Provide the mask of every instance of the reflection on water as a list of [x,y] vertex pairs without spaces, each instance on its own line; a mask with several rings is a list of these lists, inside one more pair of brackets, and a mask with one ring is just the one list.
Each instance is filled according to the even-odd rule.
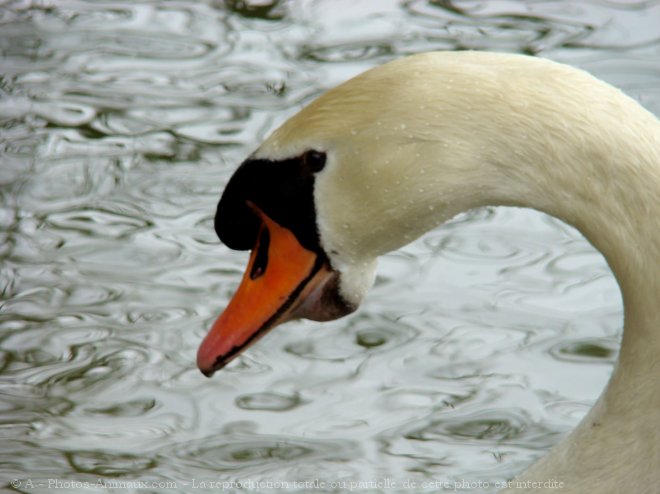
[[[620,293],[602,258],[574,231],[557,221],[530,211],[496,208],[466,214],[382,261],[375,289],[356,316],[324,325],[300,321],[277,330],[212,380],[204,379],[194,366],[195,351],[212,319],[226,303],[241,276],[246,256],[218,245],[212,226],[215,203],[232,170],[273,127],[323,90],[367,68],[405,54],[435,49],[490,49],[537,54],[581,66],[618,85],[659,114],[660,5],[653,2],[382,1],[183,1],[173,2],[5,2],[0,9],[0,292],[0,479],[13,491],[44,492],[50,480],[89,482],[128,480],[155,482],[148,492],[184,491],[217,492],[199,481],[327,481],[325,491],[343,490],[329,482],[380,479],[493,481],[510,477],[553,444],[582,417],[604,385],[617,352],[621,320]],[[85,492],[108,492],[97,485]]]

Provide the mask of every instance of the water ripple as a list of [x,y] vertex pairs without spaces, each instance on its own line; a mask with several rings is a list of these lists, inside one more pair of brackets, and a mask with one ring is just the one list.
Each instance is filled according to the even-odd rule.
[[139,399],[126,402],[109,404],[103,407],[89,407],[84,411],[88,414],[116,417],[139,417],[144,415],[154,409],[156,405],[155,399]]
[[97,236],[105,236],[119,238],[127,238],[134,235],[139,231],[149,228],[153,225],[149,220],[144,218],[144,212],[138,213],[139,209],[134,206],[122,207],[115,202],[111,207],[116,210],[106,209],[99,207],[83,209],[79,206],[73,209],[62,211],[51,212],[46,219],[46,226],[56,231],[72,231],[82,235]]
[[399,321],[393,321],[379,314],[371,313],[360,316],[341,326],[339,335],[336,331],[328,329],[323,336],[316,334],[310,339],[301,338],[296,342],[286,346],[285,351],[297,356],[307,359],[332,360],[345,360],[353,358],[366,352],[373,353],[387,352],[400,348],[415,337],[416,330]]
[[303,404],[304,402],[298,394],[290,395],[286,395],[270,392],[264,392],[262,393],[255,393],[243,395],[236,398],[236,406],[243,409],[248,410],[279,411],[287,411]]
[[550,354],[556,359],[570,362],[591,363],[603,363],[614,364],[618,353],[619,342],[614,342],[602,339],[596,340],[585,339],[574,341],[567,341],[559,343],[550,349]]
[[301,463],[318,468],[325,464],[350,462],[359,453],[360,447],[352,441],[328,440],[309,440],[286,437],[270,437],[263,435],[257,437],[245,434],[231,434],[178,445],[173,453],[179,468],[210,468],[215,472],[226,475],[237,475],[241,478],[251,478],[259,476],[275,475],[285,477],[286,469],[294,468]]
[[505,208],[489,208],[464,214],[380,262],[376,285],[355,315],[329,324],[293,323],[272,332],[213,379],[205,380],[194,367],[195,351],[212,320],[227,303],[240,280],[247,256],[220,245],[213,230],[214,208],[231,172],[276,126],[320,92],[376,64],[405,54],[438,49],[482,49],[537,54],[581,67],[622,88],[656,114],[660,110],[657,2],[511,2],[396,0],[364,2],[325,0],[314,2],[262,1],[6,2],[0,10],[0,376],[1,478],[119,479],[272,479],[339,478],[504,479],[521,470],[582,418],[606,382],[617,353],[622,317],[620,292],[603,258],[570,227],[539,213]]
[[104,476],[112,476],[133,475],[147,471],[153,468],[157,465],[156,460],[148,457],[126,454],[128,453],[115,454],[99,451],[71,451],[66,453],[67,460],[75,472],[92,474]]

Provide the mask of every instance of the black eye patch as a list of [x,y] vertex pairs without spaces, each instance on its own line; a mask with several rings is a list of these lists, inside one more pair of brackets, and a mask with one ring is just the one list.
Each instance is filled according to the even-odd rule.
[[247,204],[251,202],[278,224],[292,232],[305,249],[316,252],[322,252],[316,222],[316,214],[314,202],[314,173],[317,167],[325,165],[325,154],[317,151],[309,151],[298,157],[277,161],[261,159],[248,159],[238,168],[230,179],[218,204],[214,224],[216,232],[221,241],[230,248],[236,250],[250,250],[255,247],[261,224],[261,220]]

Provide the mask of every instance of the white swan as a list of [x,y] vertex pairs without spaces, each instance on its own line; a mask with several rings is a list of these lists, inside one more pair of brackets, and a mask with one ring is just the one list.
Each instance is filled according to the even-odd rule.
[[604,393],[575,431],[517,479],[533,493],[540,490],[528,482],[554,479],[563,482],[563,493],[660,492],[660,122],[650,113],[616,89],[579,70],[545,60],[515,55],[471,52],[435,53],[412,56],[373,69],[324,94],[277,129],[233,175],[219,203],[216,226],[220,239],[232,248],[252,250],[249,266],[236,295],[200,347],[197,365],[209,376],[271,327],[296,316],[320,320],[337,318],[356,309],[372,282],[377,257],[405,244],[462,211],[488,205],[526,206],[547,212],[577,227],[605,256],[623,292],[625,326],[619,360]]

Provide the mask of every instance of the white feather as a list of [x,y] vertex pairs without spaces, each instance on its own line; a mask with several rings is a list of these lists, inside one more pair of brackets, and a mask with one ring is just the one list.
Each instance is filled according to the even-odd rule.
[[519,477],[520,481],[543,481],[556,479],[564,483],[560,493],[648,493],[660,490],[660,122],[650,113],[616,89],[579,70],[545,60],[515,55],[472,52],[435,53],[408,57],[371,70],[326,93],[279,128],[256,152],[272,159],[296,156],[311,148],[328,152],[328,165],[317,177],[315,197],[321,241],[334,267],[342,271],[341,292],[357,304],[371,285],[376,257],[409,242],[462,211],[488,205],[524,206],[547,212],[577,227],[605,256],[619,282],[624,298],[625,326],[619,361],[604,394],[576,430],[547,456]]

